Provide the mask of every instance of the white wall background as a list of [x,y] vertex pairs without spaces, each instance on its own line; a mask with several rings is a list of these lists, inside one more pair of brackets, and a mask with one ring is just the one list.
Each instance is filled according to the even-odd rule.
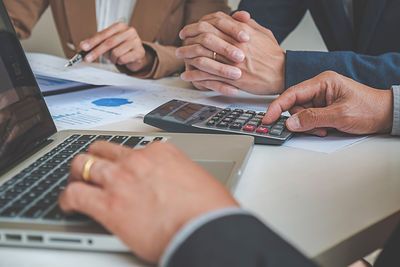
[[[33,31],[31,38],[22,42],[24,49],[28,52],[39,52],[51,54],[63,57],[63,53],[53,21],[51,11],[47,9]],[[320,36],[310,15],[307,13],[298,27],[282,44],[283,49],[288,50],[303,50],[326,51],[326,48]],[[231,6],[234,10],[240,1],[241,0],[228,0]]]

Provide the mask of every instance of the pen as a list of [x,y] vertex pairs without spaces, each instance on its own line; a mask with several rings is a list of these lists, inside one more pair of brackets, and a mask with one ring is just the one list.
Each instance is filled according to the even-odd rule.
[[65,66],[66,67],[70,67],[80,62],[91,52],[96,48],[98,47],[98,45],[87,51],[82,51],[78,53],[73,57],[69,60]]

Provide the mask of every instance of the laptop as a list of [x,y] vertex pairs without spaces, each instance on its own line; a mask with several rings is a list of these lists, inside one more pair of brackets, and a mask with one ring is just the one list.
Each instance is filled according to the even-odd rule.
[[245,136],[159,133],[133,133],[113,131],[57,131],[54,123],[28,63],[19,41],[14,32],[3,4],[0,0],[0,245],[105,251],[128,251],[127,247],[116,237],[112,235],[90,218],[80,214],[68,216],[61,211],[58,205],[58,195],[67,185],[67,178],[72,158],[78,153],[87,151],[88,146],[96,140],[105,140],[135,149],[142,148],[154,141],[173,143],[194,161],[206,169],[229,188],[233,189],[239,178],[253,145],[253,138]]

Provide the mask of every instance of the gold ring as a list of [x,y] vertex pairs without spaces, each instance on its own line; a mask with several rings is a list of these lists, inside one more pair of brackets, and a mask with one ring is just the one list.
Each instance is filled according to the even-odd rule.
[[86,163],[85,163],[82,174],[82,177],[85,182],[89,182],[90,170],[97,158],[93,156],[91,157],[90,157]]
[[216,60],[217,56],[217,53],[215,52],[213,52],[213,60]]

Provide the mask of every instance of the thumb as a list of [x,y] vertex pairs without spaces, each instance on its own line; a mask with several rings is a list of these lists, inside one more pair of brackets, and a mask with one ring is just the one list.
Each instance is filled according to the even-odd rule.
[[324,127],[332,128],[336,128],[337,117],[338,112],[335,111],[335,109],[328,107],[324,108],[312,108],[306,109],[302,111],[291,116],[287,121],[287,127],[290,131],[297,132],[303,132],[312,130],[318,128],[326,128]]

